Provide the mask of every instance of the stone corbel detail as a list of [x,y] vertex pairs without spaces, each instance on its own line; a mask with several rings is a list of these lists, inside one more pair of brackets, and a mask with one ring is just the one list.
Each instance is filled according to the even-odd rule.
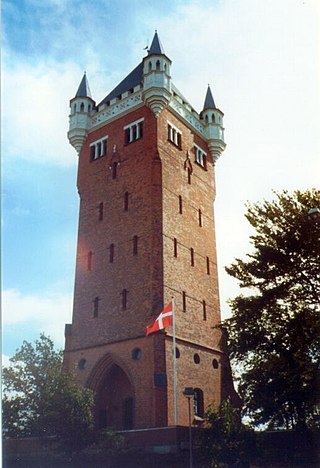
[[169,92],[164,89],[159,90],[155,89],[151,89],[145,92],[143,97],[146,105],[150,108],[157,118],[159,116],[162,110],[168,106],[170,99],[171,96]]
[[70,143],[76,150],[78,154],[78,156],[86,139],[89,132],[85,129],[74,128],[76,129],[69,130],[68,134],[68,138]]

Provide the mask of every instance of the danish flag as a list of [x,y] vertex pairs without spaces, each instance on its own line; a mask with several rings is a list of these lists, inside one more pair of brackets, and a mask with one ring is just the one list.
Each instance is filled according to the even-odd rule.
[[147,336],[152,333],[156,332],[165,328],[172,325],[173,323],[173,307],[172,300],[163,310],[153,323],[153,324],[146,328],[146,336]]

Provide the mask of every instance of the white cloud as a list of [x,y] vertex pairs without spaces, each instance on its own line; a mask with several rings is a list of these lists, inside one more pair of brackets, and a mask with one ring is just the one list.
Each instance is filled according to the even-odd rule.
[[74,65],[66,64],[60,66],[55,63],[51,64],[43,62],[35,66],[22,62],[17,62],[13,68],[5,64],[2,71],[3,81],[3,153],[5,158],[21,158],[32,161],[37,161],[44,164],[56,164],[64,166],[76,164],[77,159],[75,151],[71,148],[67,141],[68,119],[69,109],[70,89],[75,93],[83,72]]
[[25,294],[13,289],[3,290],[2,299],[3,321],[4,328],[12,326],[16,328],[21,327],[25,327],[25,338],[28,339],[27,335],[29,326],[31,324],[33,331],[38,329],[39,333],[44,332],[52,338],[57,347],[62,347],[64,343],[64,324],[70,322],[72,310],[72,296],[68,294],[59,295],[58,293],[40,294]]

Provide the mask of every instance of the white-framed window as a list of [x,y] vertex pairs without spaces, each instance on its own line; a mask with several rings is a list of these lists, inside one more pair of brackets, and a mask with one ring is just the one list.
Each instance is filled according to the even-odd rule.
[[181,149],[182,137],[182,133],[179,129],[169,122],[168,123],[168,140],[174,144],[180,149]]
[[133,142],[143,137],[143,124],[144,118],[141,118],[123,127],[125,134],[125,144],[128,144]]
[[202,166],[204,168],[206,168],[206,163],[207,153],[198,146],[196,145],[194,145],[195,158],[195,162]]
[[106,155],[107,151],[107,140],[107,136],[95,141],[90,144],[90,158],[91,160],[95,160],[101,158],[101,157]]

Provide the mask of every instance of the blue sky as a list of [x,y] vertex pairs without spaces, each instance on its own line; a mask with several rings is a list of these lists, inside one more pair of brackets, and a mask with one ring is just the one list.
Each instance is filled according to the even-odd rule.
[[5,356],[12,355],[24,339],[34,340],[42,330],[51,335],[58,347],[62,347],[64,324],[71,321],[78,210],[76,183],[77,156],[67,140],[69,98],[73,97],[85,69],[94,99],[99,102],[119,81],[141,61],[156,28],[167,54],[172,60],[172,80],[198,111],[202,109],[207,83],[211,85],[216,103],[225,113],[226,150],[217,163],[216,176],[217,185],[216,218],[222,315],[229,315],[226,300],[238,293],[237,284],[224,273],[223,267],[250,250],[248,239],[250,231],[244,216],[245,202],[272,199],[272,189],[305,189],[319,184],[319,124],[320,120],[319,63],[319,8],[317,0],[158,0],[94,0],[3,0],[2,5],[3,38],[2,51],[2,239],[3,351]]

